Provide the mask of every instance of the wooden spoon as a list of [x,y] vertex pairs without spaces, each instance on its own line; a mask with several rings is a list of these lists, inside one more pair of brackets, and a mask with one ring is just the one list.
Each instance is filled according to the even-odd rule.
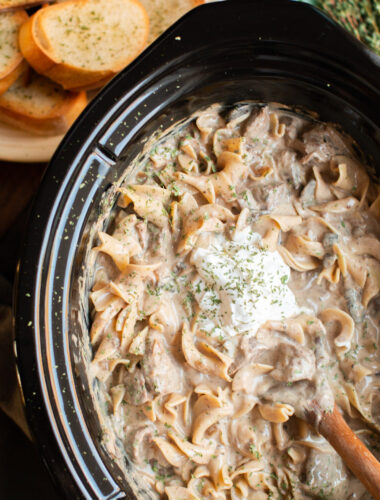
[[[319,431],[337,452],[351,471],[364,485],[371,494],[375,500],[380,500],[380,464],[378,461],[363,443],[355,434],[347,424],[336,405],[335,404],[333,412],[323,412],[320,420],[317,426]],[[311,411],[306,413],[306,418],[310,424],[315,426],[315,413]]]

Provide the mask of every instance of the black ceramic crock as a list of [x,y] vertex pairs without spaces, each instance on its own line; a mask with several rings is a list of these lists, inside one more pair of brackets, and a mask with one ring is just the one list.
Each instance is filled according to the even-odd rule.
[[380,69],[379,58],[324,15],[309,5],[288,0],[232,0],[200,6],[181,19],[110,83],[86,109],[66,136],[48,167],[31,212],[16,284],[14,313],[18,365],[25,401],[28,420],[45,462],[63,497],[94,499],[133,498],[127,478],[122,478],[100,445],[100,426],[89,397],[83,368],[76,363],[77,336],[82,334],[77,321],[78,303],[78,278],[82,271],[81,250],[86,241],[89,225],[96,219],[101,197],[143,147],[144,139],[160,126],[164,128],[202,106],[216,102],[232,102],[243,100],[273,101],[317,111],[322,120],[338,123],[356,140],[373,165],[380,165]]

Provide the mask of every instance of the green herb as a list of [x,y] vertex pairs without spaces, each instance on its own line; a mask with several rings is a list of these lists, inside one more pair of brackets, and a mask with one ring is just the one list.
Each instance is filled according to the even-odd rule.
[[256,456],[257,460],[261,459],[260,458],[260,454],[258,450],[257,450],[255,445],[250,443],[249,448],[251,454]]
[[331,17],[349,31],[360,40],[368,45],[376,52],[380,55],[380,3],[376,0],[315,0],[315,5],[325,11]]

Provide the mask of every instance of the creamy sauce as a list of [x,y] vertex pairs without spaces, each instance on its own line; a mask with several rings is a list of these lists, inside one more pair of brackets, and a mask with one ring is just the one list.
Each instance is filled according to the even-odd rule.
[[[375,430],[379,429],[380,390],[378,344],[380,273],[380,200],[378,186],[370,181],[365,169],[355,156],[350,141],[329,124],[312,123],[276,106],[257,107],[246,103],[227,112],[217,105],[200,112],[184,127],[176,129],[152,150],[149,159],[121,190],[117,215],[110,233],[99,233],[96,279],[91,296],[94,310],[91,335],[95,353],[91,369],[101,384],[113,427],[137,470],[159,497],[170,500],[205,499],[329,498],[338,500],[371,498],[316,429],[321,412],[331,410],[335,401],[359,436],[377,454]],[[303,422],[311,407],[315,413],[315,429]]]

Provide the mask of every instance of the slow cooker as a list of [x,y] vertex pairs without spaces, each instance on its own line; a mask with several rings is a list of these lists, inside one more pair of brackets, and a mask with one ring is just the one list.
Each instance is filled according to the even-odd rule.
[[[321,120],[337,123],[356,140],[371,165],[380,165],[380,58],[319,11],[307,4],[289,0],[228,0],[199,6],[176,23],[103,89],[81,115],[62,142],[47,169],[31,211],[16,282],[14,308],[17,361],[28,420],[44,461],[63,497],[73,499],[153,498],[149,492],[141,489],[111,461],[101,444],[102,429],[90,393],[85,360],[81,352],[89,342],[87,331],[89,321],[87,300],[81,293],[86,275],[85,257],[93,224],[98,221],[105,197],[141,151],[147,138],[159,128],[163,130],[201,107],[216,102],[232,103],[243,100],[283,103],[302,113],[310,110],[318,113]],[[110,211],[116,198],[108,196]]]

